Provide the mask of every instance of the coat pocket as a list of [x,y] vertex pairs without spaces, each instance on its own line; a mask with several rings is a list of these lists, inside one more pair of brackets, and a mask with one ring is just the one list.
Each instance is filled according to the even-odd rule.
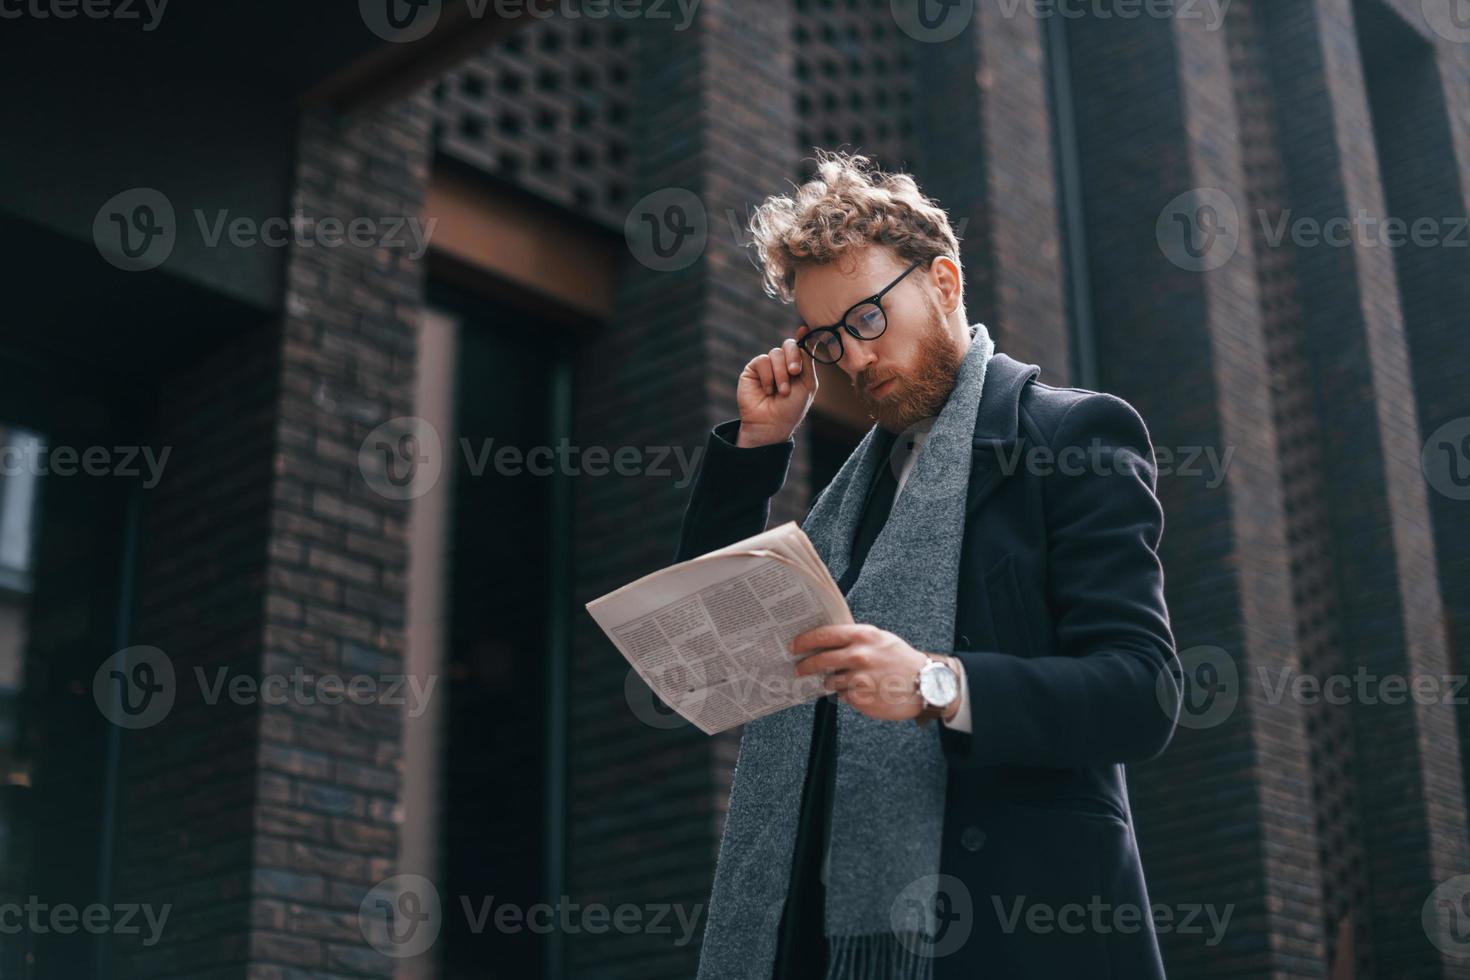
[[1014,555],[1008,553],[995,563],[985,576],[985,586],[992,633],[1003,652],[1026,657],[1035,656],[1036,650],[1029,626],[1025,603],[1021,594]]
[[976,937],[987,973],[1010,980],[1118,980],[1110,961],[1108,921],[1099,919],[1113,900],[1103,874],[1111,858],[1107,851],[1126,830],[1111,819],[1050,808],[1032,808],[1006,804],[997,806],[983,823],[987,836],[970,873]]

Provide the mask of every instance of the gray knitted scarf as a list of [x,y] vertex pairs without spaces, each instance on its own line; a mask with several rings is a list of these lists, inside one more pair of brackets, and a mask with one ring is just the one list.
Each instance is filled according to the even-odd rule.
[[[838,701],[835,796],[824,873],[826,885],[825,933],[829,948],[828,978],[855,980],[931,977],[931,955],[947,770],[937,726],[874,720]],[[950,396],[932,426],[905,483],[846,597],[854,620],[892,631],[920,651],[949,654],[953,648],[956,597],[974,425],[993,344],[984,324],[976,324]],[[790,871],[814,719],[814,700],[746,723],[741,737],[698,970],[698,980],[770,980]],[[868,489],[878,466],[886,464],[873,427],[818,498],[802,526],[836,581],[846,572]]]

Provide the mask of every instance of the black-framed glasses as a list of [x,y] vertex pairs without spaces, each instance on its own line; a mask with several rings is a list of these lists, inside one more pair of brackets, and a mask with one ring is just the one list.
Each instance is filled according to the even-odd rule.
[[881,298],[921,264],[923,260],[916,260],[902,273],[877,293],[853,304],[835,324],[810,329],[798,342],[798,346],[819,363],[836,364],[844,354],[842,330],[859,340],[869,341],[877,339],[887,329],[886,315],[881,305]]

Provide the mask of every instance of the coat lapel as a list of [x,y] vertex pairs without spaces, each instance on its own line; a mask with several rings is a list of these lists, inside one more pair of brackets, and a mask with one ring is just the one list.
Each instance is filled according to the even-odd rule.
[[1013,473],[1024,449],[1024,439],[1019,430],[1019,400],[1025,385],[1040,374],[1040,366],[1019,362],[997,351],[989,363],[978,413],[972,447],[972,467],[966,501],[967,524],[998,487],[1003,478]]

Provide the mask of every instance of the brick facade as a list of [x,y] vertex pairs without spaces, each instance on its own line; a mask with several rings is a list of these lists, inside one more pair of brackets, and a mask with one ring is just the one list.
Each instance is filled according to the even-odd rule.
[[[1097,336],[1100,387],[1130,400],[1145,418],[1157,452],[1187,453],[1192,446],[1237,451],[1221,485],[1173,472],[1158,479],[1166,519],[1162,554],[1174,634],[1188,673],[1210,647],[1228,652],[1235,674],[1228,696],[1250,688],[1258,666],[1274,664],[1292,645],[1281,490],[1275,471],[1276,442],[1269,415],[1270,381],[1249,240],[1230,263],[1205,275],[1170,263],[1156,241],[1154,220],[1170,199],[1195,187],[1218,188],[1238,201],[1244,182],[1225,37],[1189,21],[1162,20],[1133,23],[1098,20],[1069,25]],[[1160,935],[1167,967],[1185,976],[1269,975],[1321,956],[1321,943],[1300,896],[1312,886],[1315,864],[1300,715],[1287,704],[1269,711],[1247,693],[1224,719],[1181,729],[1163,758],[1129,770],[1137,828],[1152,900],[1174,907],[1196,902],[1235,907],[1228,943],[1214,950],[1182,932]],[[1112,70],[1121,60],[1135,66],[1131,73]]]
[[[174,468],[149,503],[144,525],[137,635],[171,656],[178,678],[179,702],[164,722],[129,736],[124,775],[120,890],[132,901],[171,901],[176,909],[162,943],[123,952],[120,976],[246,977],[273,980],[297,976],[392,976],[393,962],[365,945],[356,912],[369,888],[391,875],[396,858],[401,708],[386,705],[205,702],[191,676],[195,668],[254,678],[292,673],[382,676],[402,673],[407,504],[375,494],[360,472],[358,449],[375,425],[411,412],[416,323],[423,300],[422,268],[390,250],[295,245],[286,257],[288,286],[280,322],[261,327],[163,386],[164,443],[174,446]],[[420,98],[349,119],[310,109],[301,119],[292,210],[309,218],[418,215],[427,174],[428,102]]]
[[1021,360],[1041,365],[1053,384],[1068,384],[1074,373],[1073,346],[1069,335],[1058,181],[1036,179],[1038,174],[1056,175],[1055,125],[1046,55],[1047,25],[1043,18],[1006,15],[1003,4],[977,3],[973,24],[951,42],[920,44],[915,63],[919,86],[915,112],[919,120],[915,172],[922,178],[924,190],[942,202],[962,238],[961,250],[967,281],[966,301],[970,322],[986,322],[999,347]]

